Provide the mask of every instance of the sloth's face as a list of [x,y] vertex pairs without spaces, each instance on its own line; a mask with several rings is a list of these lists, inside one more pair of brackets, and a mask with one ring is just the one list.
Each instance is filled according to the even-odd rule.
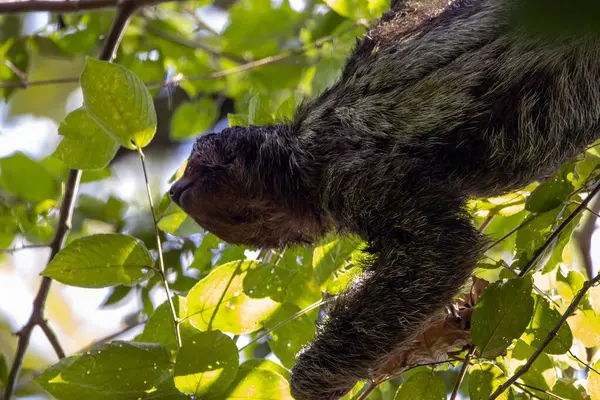
[[[257,153],[249,149],[256,143],[252,143],[252,128],[229,128],[218,134],[205,134],[198,139],[190,156],[184,175],[170,188],[170,196],[174,202],[201,226],[229,243],[268,248],[280,247],[292,243],[305,243],[314,240],[311,233],[314,229],[307,225],[306,218],[299,217],[265,187],[265,183],[260,181],[259,171],[252,167],[258,164],[260,160],[248,159]],[[242,144],[239,135],[244,135]]]

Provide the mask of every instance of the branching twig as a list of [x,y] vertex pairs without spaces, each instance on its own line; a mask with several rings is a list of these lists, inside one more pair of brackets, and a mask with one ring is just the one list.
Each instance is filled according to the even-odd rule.
[[455,400],[458,394],[461,385],[463,381],[469,366],[470,361],[474,354],[475,354],[476,348],[474,345],[468,352],[465,358],[461,369],[458,376],[457,380],[450,398],[450,400]]
[[[34,327],[40,326],[48,338],[59,358],[64,357],[64,353],[54,333],[44,318],[45,305],[52,281],[49,277],[43,277],[33,304],[33,310],[27,323],[17,334],[19,338],[16,352],[6,384],[4,398],[8,400],[13,394],[31,337]],[[67,235],[70,230],[73,213],[81,176],[81,170],[70,170],[59,214],[58,224],[55,235],[50,246],[51,250],[48,263],[54,258],[64,245]],[[128,21],[138,5],[140,0],[134,1],[122,1],[100,56],[102,60],[110,61],[117,48]],[[21,3],[20,11],[29,11],[27,5],[32,6],[36,3],[49,3],[46,1],[15,1],[0,4],[0,13],[9,6]],[[64,2],[72,5],[79,2]]]
[[556,335],[569,316],[571,316],[575,311],[578,305],[589,289],[600,281],[600,273],[593,278],[593,279],[586,281],[581,289],[572,301],[568,308],[554,327],[548,334],[542,343],[524,365],[511,377],[494,392],[490,398],[490,400],[495,399],[506,390],[530,369],[535,360],[540,356],[543,351]]
[[546,250],[558,237],[567,226],[583,211],[588,208],[588,205],[591,201],[600,191],[600,180],[588,195],[574,211],[556,228],[544,243],[543,245],[538,248],[531,259],[518,275],[521,277],[531,270],[540,257],[543,255]]
[[153,203],[145,161],[145,157],[141,148],[136,145],[139,154],[144,176],[148,198],[149,207],[151,212],[153,223],[154,231],[156,238],[158,256],[159,266],[160,267],[159,271],[167,297],[174,324],[177,347],[180,348],[182,344],[180,329],[180,320],[176,311],[169,286],[165,267],[159,230]]

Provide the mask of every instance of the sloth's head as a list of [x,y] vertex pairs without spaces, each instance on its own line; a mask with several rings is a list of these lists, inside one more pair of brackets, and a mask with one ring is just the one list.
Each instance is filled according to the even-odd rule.
[[229,243],[261,247],[278,247],[293,243],[305,243],[313,241],[324,229],[319,218],[307,212],[308,206],[294,193],[298,186],[293,173],[293,149],[287,147],[285,137],[289,129],[284,124],[260,127],[235,127],[226,129],[217,134],[205,134],[197,139],[182,177],[172,185],[169,193],[173,201],[201,226]]

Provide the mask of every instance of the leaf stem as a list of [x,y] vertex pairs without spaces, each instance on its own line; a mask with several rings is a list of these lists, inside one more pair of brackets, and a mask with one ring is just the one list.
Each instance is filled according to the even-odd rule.
[[168,301],[174,324],[177,347],[181,349],[182,343],[180,328],[180,322],[177,311],[176,311],[172,297],[167,278],[162,249],[162,245],[155,212],[145,160],[145,157],[141,147],[136,144],[136,148],[139,154],[144,176],[149,205],[152,217],[157,246],[158,258],[160,268],[159,272],[161,277]]

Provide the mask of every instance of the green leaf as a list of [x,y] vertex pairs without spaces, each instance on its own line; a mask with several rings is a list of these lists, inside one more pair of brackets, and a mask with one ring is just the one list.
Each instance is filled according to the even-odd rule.
[[81,398],[94,400],[117,399],[135,399],[143,396],[156,385],[160,378],[171,366],[170,353],[165,347],[154,344],[145,344],[121,341],[115,341],[108,344],[101,344],[86,354],[66,358],[45,370],[40,377],[35,379],[42,387],[59,400]]
[[[155,309],[146,323],[143,331],[135,340],[139,342],[153,343],[157,343],[167,347],[172,350],[177,350],[177,342],[175,334],[175,326],[169,302],[166,300]],[[198,333],[198,330],[191,326],[187,320],[182,320],[179,325],[182,339],[188,338]],[[176,310],[178,319],[184,313],[183,298],[177,295],[172,298]]]
[[295,362],[295,356],[302,348],[305,345],[314,338],[316,329],[313,321],[305,314],[298,314],[301,310],[298,306],[287,303],[281,306],[269,319],[265,324],[265,328],[271,329],[276,328],[270,333],[269,346],[273,352],[281,361],[284,366],[291,368]]
[[202,239],[201,245],[197,247],[194,253],[194,258],[192,262],[188,268],[192,268],[197,269],[204,274],[208,273],[212,266],[212,260],[215,255],[215,251],[219,245],[219,240],[215,235],[210,233],[206,233]]
[[268,297],[278,302],[285,302],[286,290],[296,274],[299,273],[297,269],[290,269],[279,267],[272,265],[265,264],[260,267],[254,268],[248,270],[243,282],[243,289],[245,294],[252,298],[258,299]]
[[74,240],[58,253],[41,274],[66,284],[75,286],[93,288],[112,286],[120,284],[131,286],[148,279],[154,274],[152,269],[153,263],[152,256],[141,240],[128,235],[118,234],[97,234]]
[[[549,390],[553,386],[556,379],[556,375],[555,366],[551,357],[543,353],[536,358],[531,367],[521,378],[524,383],[531,386],[545,390]],[[512,352],[512,355],[515,360],[529,360],[537,349],[518,339]],[[521,366],[515,369],[515,374],[523,367]]]
[[[490,396],[499,386],[505,382],[506,378],[502,370],[492,363],[484,362],[483,363],[472,365],[469,375],[469,395],[471,400],[487,400]],[[498,398],[502,400],[508,400],[508,393],[506,391]]]
[[203,331],[215,329],[236,334],[250,333],[262,327],[263,322],[270,317],[280,305],[269,297],[257,298],[252,298],[244,292],[244,281],[248,272],[263,268],[271,269],[273,266],[269,264],[261,264],[255,261],[233,261],[216,267],[211,273],[201,280],[191,289],[186,298],[187,315],[192,325]]
[[233,126],[247,126],[249,125],[248,116],[240,114],[230,114],[232,113],[228,114],[228,122],[230,127]]
[[573,190],[573,186],[567,181],[558,177],[554,177],[539,185],[528,197],[525,205],[525,209],[531,212],[545,212],[553,209],[561,205],[566,200]]
[[255,59],[276,54],[279,50],[281,40],[295,35],[295,31],[303,19],[303,15],[292,10],[288,1],[284,1],[279,7],[274,7],[274,3],[269,0],[238,0],[229,10],[230,22],[223,35],[226,41],[223,50],[231,53],[244,54],[249,53]]
[[173,140],[181,140],[191,136],[199,135],[208,131],[214,124],[218,116],[218,108],[216,102],[206,97],[194,102],[187,102],[180,105],[176,110],[171,121],[171,131],[170,135]]
[[0,180],[0,184],[4,190],[12,193],[32,202],[36,202],[48,199],[54,199],[58,197],[60,193],[60,184],[57,178],[40,163],[31,159],[21,152],[17,152],[11,156],[0,159],[0,167],[1,171]]
[[[575,386],[575,379],[561,378],[556,381],[556,382],[552,388],[551,392],[556,395],[564,399],[575,400],[584,400],[584,394],[579,388]],[[588,386],[589,384],[589,379],[594,375],[598,376],[599,375],[590,370],[590,374],[588,377]]]
[[355,249],[359,246],[360,242],[356,237],[350,236],[344,236],[346,237],[336,238],[322,245],[315,247],[313,253],[313,264],[315,279],[318,284],[323,284],[329,279],[334,272],[343,266]]
[[258,125],[271,124],[275,122],[271,111],[272,101],[269,97],[256,94],[250,99],[249,106],[248,121],[250,125]]
[[562,268],[558,268],[556,275],[556,288],[558,293],[564,301],[570,302],[583,286],[585,282],[585,278],[580,272],[576,271],[565,271],[564,272]]
[[75,169],[97,169],[104,168],[114,157],[120,145],[109,136],[95,120],[91,118],[85,109],[81,108],[70,113],[61,124],[58,131],[63,137],[53,155],[64,163],[70,168]]
[[1,385],[2,384],[7,382],[8,374],[8,367],[6,361],[6,360],[3,354],[0,354],[0,381],[0,386],[4,386],[5,385]]
[[[164,216],[159,220],[158,225],[159,229],[174,236],[178,236],[180,237],[187,236],[205,231],[200,226],[184,212],[178,208],[174,211],[170,206],[166,211]],[[176,207],[174,204],[172,207]]]
[[444,383],[441,379],[435,372],[426,371],[422,371],[414,374],[404,383],[400,387],[396,393],[394,400],[401,400],[408,399],[415,400],[446,400],[446,389]]
[[133,149],[146,146],[152,139],[156,131],[157,119],[152,99],[146,87],[140,79],[127,69],[119,65],[97,60],[87,57],[85,67],[81,76],[81,83],[84,99],[84,106],[89,113],[103,129],[125,147]]
[[[539,347],[562,316],[556,309],[550,307],[549,302],[540,296],[535,296],[535,303],[533,315],[531,321],[524,334],[524,341],[534,347]],[[571,348],[573,339],[570,329],[568,324],[563,324],[558,333],[545,348],[544,351],[549,354],[564,354]]]
[[[30,57],[25,44],[25,40],[19,38],[18,35],[0,38],[0,82],[7,83],[20,83],[21,79],[15,72],[5,61],[10,61],[19,71],[28,72],[30,61]],[[0,88],[0,99],[9,97],[12,92],[17,88]],[[8,21],[1,21],[4,29]]]
[[472,317],[472,340],[484,358],[492,358],[500,355],[513,340],[521,335],[527,326],[532,316],[534,300],[531,296],[532,284],[531,278],[525,277],[496,282],[483,292],[479,301],[474,309]]
[[282,374],[278,373],[274,363],[270,362],[262,362],[258,365],[255,360],[250,360],[240,366],[239,371],[234,382],[228,391],[224,399],[249,400],[254,400],[258,399],[269,400],[293,400],[290,394],[289,384]]
[[233,341],[227,336],[218,331],[211,331],[197,334],[190,338],[188,342],[184,344],[178,353],[174,371],[174,379],[176,388],[184,393],[202,398],[211,397],[223,393],[235,378],[238,370],[239,357],[237,347]]
[[375,18],[379,18],[389,7],[389,1],[387,0],[324,0],[325,3],[340,15],[357,20]]

